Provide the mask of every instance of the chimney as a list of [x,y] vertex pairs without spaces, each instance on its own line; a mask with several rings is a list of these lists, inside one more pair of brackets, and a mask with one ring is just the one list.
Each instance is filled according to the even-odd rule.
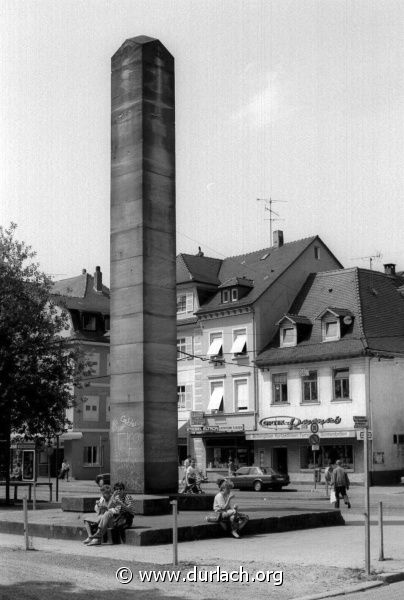
[[86,273],[87,272],[85,268],[83,268],[82,271],[82,275],[85,275]]
[[278,248],[282,246],[283,246],[284,242],[283,235],[283,231],[279,230],[277,230],[273,232],[273,246]]
[[100,266],[96,266],[96,269],[94,275],[94,290],[98,292],[102,292],[102,273],[100,269]]
[[388,264],[384,264],[384,270],[385,274],[394,276],[396,275],[396,271],[395,269],[396,265],[393,263],[386,263]]
[[205,254],[201,251],[201,247],[199,245],[198,250],[198,252],[196,256],[203,257],[204,255]]

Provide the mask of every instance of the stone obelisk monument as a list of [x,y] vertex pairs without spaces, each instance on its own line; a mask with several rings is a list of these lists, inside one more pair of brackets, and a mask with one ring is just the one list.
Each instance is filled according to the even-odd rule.
[[111,191],[111,420],[110,438],[111,448],[111,480],[126,482],[127,487],[139,493],[152,494],[177,491],[178,481],[177,435],[178,429],[176,383],[177,374],[176,351],[175,196],[175,124],[174,59],[159,41],[145,36],[139,36],[125,41],[112,58]]

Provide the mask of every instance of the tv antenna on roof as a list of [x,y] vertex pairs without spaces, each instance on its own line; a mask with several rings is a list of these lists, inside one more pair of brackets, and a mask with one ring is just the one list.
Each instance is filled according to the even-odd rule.
[[[266,203],[265,204],[264,210],[269,211],[270,215],[269,219],[264,219],[270,221],[270,247],[273,243],[272,237],[273,231],[273,222],[283,220],[277,212],[272,209],[272,203],[276,202],[279,203],[287,203],[287,201],[279,200],[275,200],[270,197],[270,199],[257,198],[257,201]],[[275,215],[275,217],[272,216]]]
[[377,259],[381,259],[382,258],[382,254],[380,251],[376,251],[376,253],[375,255],[360,257],[353,258],[350,260],[369,260],[369,269],[372,270],[373,261]]

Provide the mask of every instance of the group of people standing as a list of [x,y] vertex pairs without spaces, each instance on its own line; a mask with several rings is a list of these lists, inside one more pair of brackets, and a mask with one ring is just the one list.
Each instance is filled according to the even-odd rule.
[[86,519],[84,521],[87,533],[87,537],[83,543],[89,546],[100,545],[105,538],[109,528],[121,535],[127,529],[131,527],[135,513],[135,505],[134,500],[130,495],[125,492],[125,485],[121,482],[117,482],[113,487],[105,483],[101,480],[101,495],[100,499],[96,501],[95,506],[96,518]]

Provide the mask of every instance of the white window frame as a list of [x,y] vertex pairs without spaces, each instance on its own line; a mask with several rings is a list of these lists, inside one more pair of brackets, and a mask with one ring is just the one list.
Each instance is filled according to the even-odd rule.
[[[83,402],[82,406],[83,410],[83,421],[95,422],[99,420],[99,408],[100,400],[99,396],[83,396]],[[90,407],[87,411],[87,406]]]
[[226,289],[224,290],[222,290],[222,303],[229,303],[230,301],[230,290]]
[[[240,377],[238,378],[234,378],[233,382],[234,404],[234,412],[247,412],[250,410],[249,397],[249,382],[248,377]],[[240,383],[244,383],[246,387],[246,405],[242,407],[239,406],[239,398],[238,391]]]
[[[292,347],[297,345],[297,329],[295,325],[291,324],[289,325],[284,325],[280,327],[280,347]],[[284,332],[287,331],[291,331],[289,330],[293,331],[293,340],[290,342],[285,342],[284,336]]]
[[[308,370],[308,374],[302,376],[302,401],[301,399],[302,404],[306,404],[319,403],[319,395],[318,378],[318,374],[317,370],[312,369]],[[310,395],[310,399],[305,401],[305,383],[309,383]],[[317,398],[315,399],[312,398],[312,383],[316,383],[316,392]],[[315,380],[314,377],[314,373],[315,375]]]
[[[177,314],[182,314],[186,313],[186,293],[182,293],[177,295]],[[183,308],[180,309],[178,308],[179,304],[184,307]]]
[[[223,413],[224,411],[224,380],[216,380],[210,382],[210,396],[209,403],[206,411],[212,413],[210,414]],[[217,407],[218,408],[210,408],[213,404],[217,405],[217,397],[220,396],[220,392],[215,390],[221,390],[221,399]]]
[[[338,368],[333,369],[332,375],[333,397],[333,401],[349,401],[351,398],[351,389],[350,376],[350,372],[348,367],[344,367]],[[346,380],[348,381],[348,396],[342,396],[344,395],[338,396],[336,394],[336,383],[337,379]],[[347,377],[340,377],[342,378],[337,377],[339,373],[347,372]]]
[[193,393],[194,387],[192,383],[178,382],[177,386],[177,390],[178,410],[193,410]]
[[[104,447],[99,445],[94,445],[84,446],[83,449],[83,467],[102,467],[103,465],[104,451]],[[91,448],[90,453],[92,460],[88,463],[84,458],[88,456],[87,448]],[[101,458],[99,455],[101,449]],[[95,456],[96,460],[93,460]]]
[[[210,332],[209,337],[209,347],[206,355],[210,358],[217,356],[223,357],[223,331],[213,331],[215,332]],[[220,346],[217,340],[220,340]]]
[[239,297],[238,296],[238,290],[237,288],[233,288],[231,291],[231,301],[233,302],[238,301]]
[[[272,374],[272,404],[278,405],[282,405],[289,404],[288,389],[288,378],[286,372],[281,372]],[[277,401],[276,398],[276,391],[275,387],[277,383],[275,379],[282,376],[286,379],[286,382],[279,382],[280,386],[286,385],[286,401],[281,399]],[[282,387],[280,389],[280,397],[283,398]]]
[[[340,339],[340,321],[338,317],[329,315],[331,316],[325,316],[322,321],[322,338],[323,342],[332,341],[336,341]],[[327,335],[327,325],[336,323],[337,333],[335,336]]]
[[100,353],[96,352],[86,352],[85,355],[85,359],[91,363],[93,363],[90,368],[91,368],[91,376],[99,376],[100,374]]
[[[236,356],[245,356],[247,353],[247,332],[246,328],[240,328],[232,330],[232,337],[233,341],[232,346],[230,352]],[[242,339],[240,342],[240,338],[244,338],[244,344]],[[240,351],[240,344],[242,344]]]

